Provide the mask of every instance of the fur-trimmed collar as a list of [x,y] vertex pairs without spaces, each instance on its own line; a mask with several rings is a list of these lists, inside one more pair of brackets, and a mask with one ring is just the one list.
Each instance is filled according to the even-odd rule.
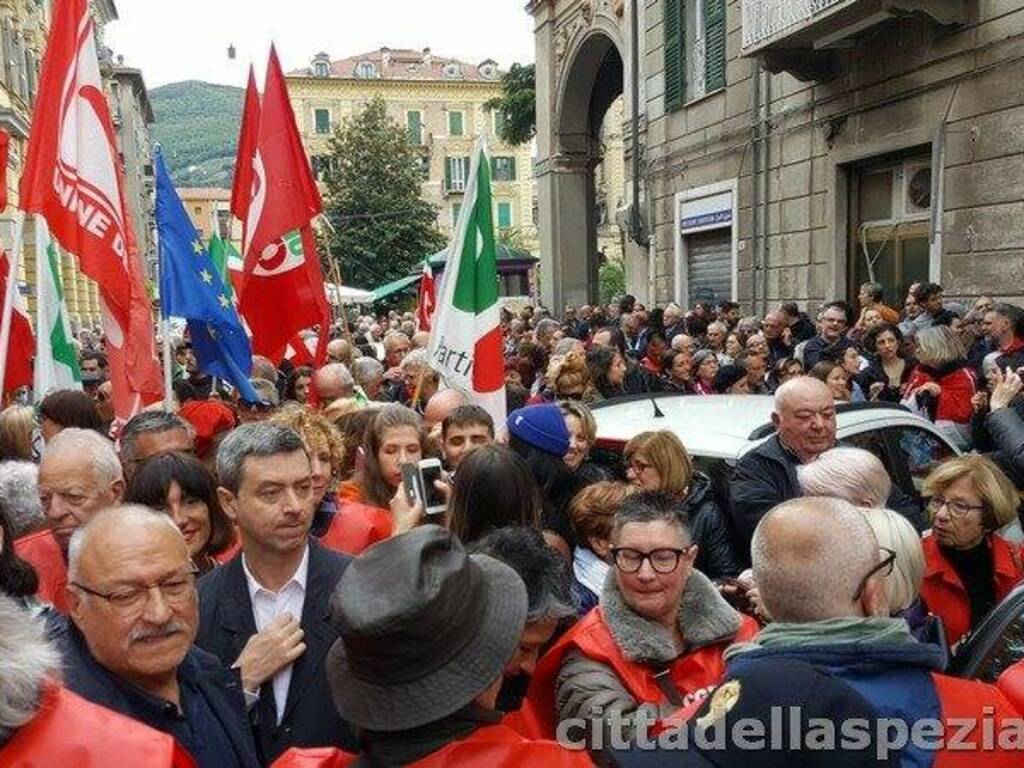
[[[616,581],[614,568],[606,578],[600,601],[604,618],[617,645],[628,661],[667,664],[679,656],[672,634],[658,623],[642,617],[627,605]],[[728,604],[708,578],[701,572],[693,570],[689,576],[680,600],[678,623],[686,644],[686,652],[730,638],[741,628],[742,616]]]

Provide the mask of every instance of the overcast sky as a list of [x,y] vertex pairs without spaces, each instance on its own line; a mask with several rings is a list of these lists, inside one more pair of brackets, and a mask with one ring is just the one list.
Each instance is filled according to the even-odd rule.
[[[476,63],[491,57],[506,69],[512,62],[533,62],[532,18],[524,11],[525,0],[284,0],[115,0],[120,18],[107,26],[106,41],[115,54],[123,55],[125,64],[142,69],[148,88],[189,79],[243,86],[250,61],[256,64],[260,87],[270,42],[275,42],[285,70],[308,66],[314,54],[322,50],[336,60],[385,46],[393,48],[431,48],[434,53]],[[237,52],[235,61],[228,60],[227,49],[233,43]]]

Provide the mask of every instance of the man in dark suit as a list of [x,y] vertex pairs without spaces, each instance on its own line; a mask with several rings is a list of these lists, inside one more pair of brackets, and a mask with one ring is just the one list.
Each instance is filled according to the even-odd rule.
[[200,623],[197,644],[219,657],[227,665],[239,668],[261,759],[268,764],[291,746],[333,746],[352,749],[357,745],[352,730],[335,712],[323,667],[325,654],[338,635],[328,620],[329,600],[350,558],[324,549],[309,537],[313,508],[310,462],[301,438],[292,430],[267,423],[251,423],[235,429],[218,449],[219,498],[226,514],[235,522],[240,534],[243,552],[199,581]]
[[228,670],[216,657],[193,646],[199,617],[194,568],[184,539],[170,517],[144,507],[132,506],[104,510],[73,535],[69,547],[69,621],[60,616],[51,630],[63,656],[65,685],[77,695],[172,735],[195,759],[200,768],[255,768],[259,763],[237,672]]

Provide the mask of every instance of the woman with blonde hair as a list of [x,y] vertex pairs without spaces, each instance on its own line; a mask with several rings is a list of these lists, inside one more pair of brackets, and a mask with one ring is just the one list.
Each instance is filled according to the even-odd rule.
[[35,422],[35,412],[31,406],[22,406],[12,405],[0,412],[0,461],[33,461],[33,430]]
[[873,531],[879,546],[885,553],[885,559],[892,556],[892,568],[884,577],[892,616],[906,620],[912,632],[919,641],[930,643],[946,648],[945,638],[940,620],[928,611],[920,595],[925,569],[924,552],[919,534],[906,518],[899,513],[883,507],[858,507]]
[[976,373],[966,361],[963,341],[949,328],[942,325],[921,330],[916,336],[918,364],[908,380],[902,404],[939,425],[946,425],[950,434],[965,449],[970,446],[970,423],[973,412],[972,399],[978,390]]
[[678,500],[680,514],[687,516],[698,552],[695,567],[711,579],[734,577],[741,571],[740,564],[724,514],[714,497],[710,478],[702,472],[696,471],[691,458],[681,440],[673,433],[667,430],[639,433],[626,444],[623,455],[629,481],[643,490],[664,492]]
[[587,365],[585,355],[575,351],[560,357],[554,357],[548,367],[546,374],[546,380],[549,393],[554,400],[567,400],[591,403],[597,399],[597,394],[593,384],[590,370]]
[[1019,500],[1015,487],[994,462],[984,456],[973,454],[950,459],[934,469],[924,482],[923,490],[932,522],[932,528],[922,541],[926,567],[922,595],[927,607],[942,620],[948,642],[954,647],[1024,578],[1020,548],[1003,538],[997,531],[1017,519]]
[[562,401],[558,403],[569,434],[569,450],[564,457],[564,462],[572,472],[577,487],[582,487],[591,483],[610,479],[605,470],[588,460],[590,450],[596,440],[597,428],[596,421],[590,409],[579,401]]

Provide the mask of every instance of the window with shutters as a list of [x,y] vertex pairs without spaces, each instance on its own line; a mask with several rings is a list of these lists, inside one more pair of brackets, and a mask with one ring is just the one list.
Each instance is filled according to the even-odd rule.
[[330,115],[329,110],[325,109],[314,109],[315,125],[315,132],[318,134],[328,134],[330,131]]
[[447,157],[445,165],[445,190],[449,192],[460,192],[464,191],[468,177],[470,165],[470,157]]
[[413,144],[418,146],[423,144],[423,131],[422,114],[420,110],[407,111],[407,126],[409,138]]
[[664,43],[665,107],[667,111],[678,109],[691,100],[698,99],[711,92],[725,87],[726,31],[726,0],[664,0]]
[[512,227],[512,207],[510,202],[497,202],[497,229],[507,229]]
[[448,118],[449,136],[462,136],[464,129],[464,114],[460,111],[448,111]]
[[506,121],[506,115],[500,110],[496,110],[493,112],[494,128],[494,135],[500,138],[505,127]]
[[516,158],[509,156],[497,156],[491,158],[492,172],[492,177],[493,181],[515,181],[516,177]]

